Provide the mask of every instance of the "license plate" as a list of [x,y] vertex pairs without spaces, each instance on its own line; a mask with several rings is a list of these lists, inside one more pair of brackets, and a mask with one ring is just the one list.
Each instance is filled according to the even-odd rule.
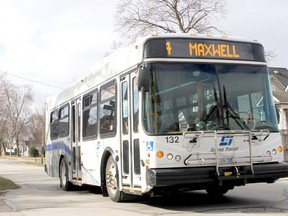
[[221,165],[226,164],[233,164],[233,162],[232,158],[220,158],[220,164],[223,164]]

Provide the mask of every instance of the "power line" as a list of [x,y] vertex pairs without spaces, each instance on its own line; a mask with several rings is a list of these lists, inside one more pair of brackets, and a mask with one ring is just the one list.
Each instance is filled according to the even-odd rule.
[[38,81],[33,80],[25,78],[20,76],[5,72],[1,71],[0,72],[6,74],[10,76],[15,77],[31,82],[47,86],[60,89],[65,89],[63,88],[49,84]]

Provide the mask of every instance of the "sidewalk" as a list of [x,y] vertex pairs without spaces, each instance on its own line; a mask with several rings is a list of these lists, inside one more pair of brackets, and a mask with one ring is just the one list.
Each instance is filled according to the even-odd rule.
[[24,163],[30,164],[34,164],[40,166],[44,166],[45,162],[45,156],[43,159],[43,165],[41,162],[41,157],[32,157],[18,156],[20,157],[14,156],[10,156],[4,155],[6,156],[0,156],[0,159],[11,160],[15,160],[20,161]]

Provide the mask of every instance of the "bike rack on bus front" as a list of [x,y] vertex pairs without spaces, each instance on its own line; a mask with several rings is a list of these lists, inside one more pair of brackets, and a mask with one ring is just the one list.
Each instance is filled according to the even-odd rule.
[[[206,137],[214,137],[214,151],[210,152],[197,152],[190,154],[188,158],[183,162],[187,165],[196,165],[209,166],[213,165],[216,166],[216,171],[218,176],[220,176],[220,168],[230,167],[234,167],[235,172],[239,173],[237,167],[242,166],[250,166],[252,175],[254,173],[253,162],[263,162],[272,160],[272,156],[262,156],[264,155],[256,156],[252,157],[252,144],[261,144],[270,134],[270,130],[250,131],[244,131],[240,130],[230,131],[222,130],[224,131],[213,131],[187,131],[183,133],[184,138],[192,139],[188,142],[195,146],[197,145],[199,148],[200,140]],[[235,146],[235,138],[244,137],[243,142],[248,144],[249,155],[240,157],[239,156],[235,157],[235,149],[237,149]],[[231,152],[224,154],[226,153],[221,152],[221,148],[219,146],[219,140],[220,136],[221,138],[220,142],[228,142],[231,146]]]

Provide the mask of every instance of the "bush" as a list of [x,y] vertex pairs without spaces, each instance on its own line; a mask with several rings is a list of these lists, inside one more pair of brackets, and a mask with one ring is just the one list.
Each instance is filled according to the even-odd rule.
[[39,157],[39,153],[38,149],[36,149],[33,145],[29,150],[29,155],[32,157]]

